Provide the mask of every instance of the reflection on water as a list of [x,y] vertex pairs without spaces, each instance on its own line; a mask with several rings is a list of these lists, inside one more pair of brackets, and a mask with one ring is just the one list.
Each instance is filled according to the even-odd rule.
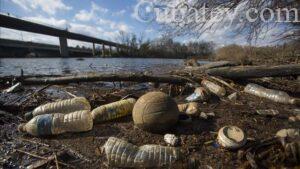
[[41,74],[46,75],[55,75],[71,73],[75,73],[94,72],[94,71],[107,73],[120,72],[132,72],[151,71],[155,73],[163,73],[168,71],[172,68],[179,68],[183,66],[183,60],[179,59],[160,59],[128,58],[86,58],[82,60],[79,60],[75,58],[2,58],[0,61],[0,75],[20,75],[20,69],[23,69],[25,75],[36,75]]

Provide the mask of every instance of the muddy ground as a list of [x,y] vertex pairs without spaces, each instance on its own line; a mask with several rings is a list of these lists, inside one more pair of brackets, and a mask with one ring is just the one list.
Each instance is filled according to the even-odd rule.
[[[89,100],[93,108],[114,101],[116,101],[130,94],[136,98],[149,91],[160,90],[171,94],[178,103],[185,103],[184,98],[191,94],[193,90],[182,86],[173,86],[171,90],[169,85],[165,84],[161,84],[159,88],[154,88],[151,84],[123,83],[121,89],[118,82],[114,84],[106,83],[82,83],[80,84],[71,84],[67,86],[51,86],[42,91],[21,99],[21,105],[16,105],[17,103],[11,105],[7,104],[21,95],[26,96],[44,86],[27,86],[24,92],[18,93],[16,97],[6,97],[2,95],[1,105],[0,109],[9,113],[0,113],[0,165],[4,168],[23,168],[37,161],[57,153],[57,160],[67,164],[58,164],[60,168],[108,168],[106,161],[105,154],[101,152],[100,148],[104,144],[108,137],[112,137],[122,138],[136,145],[153,144],[166,145],[163,139],[164,133],[154,134],[143,131],[135,127],[131,116],[107,123],[94,125],[93,130],[85,133],[69,133],[56,136],[41,138],[37,138],[19,133],[16,126],[23,121],[24,113],[31,110],[37,106],[54,100],[61,99],[71,98],[70,93],[77,96],[84,96]],[[275,103],[271,101],[259,98],[239,91],[237,102],[230,101],[226,98],[219,99],[215,97],[206,102],[200,104],[201,111],[206,113],[214,112],[216,116],[206,120],[199,117],[193,117],[192,122],[188,123],[179,123],[166,133],[172,133],[177,135],[181,139],[180,146],[184,155],[182,162],[171,168],[191,168],[197,164],[199,168],[251,168],[249,164],[245,158],[239,158],[238,155],[243,151],[231,151],[222,149],[216,142],[217,130],[226,125],[234,125],[239,127],[246,132],[249,140],[244,150],[249,146],[256,141],[261,141],[268,138],[272,138],[278,130],[286,128],[300,128],[300,122],[289,122],[287,118],[297,111],[299,112],[299,107]],[[277,144],[273,146],[265,146],[264,150],[271,151],[263,160],[257,160],[258,168],[281,168],[287,165],[292,168],[300,167],[286,162],[282,158],[284,150]],[[300,84],[293,78],[277,78],[273,79],[256,80],[252,81],[263,85],[266,87],[283,90],[296,97],[300,97]],[[267,117],[255,114],[256,109],[274,109],[280,111],[280,116],[276,117]],[[242,91],[245,84],[249,83],[249,81],[234,81],[234,87],[240,91]],[[56,164],[54,159],[40,168],[55,168]],[[228,94],[235,92],[226,87]],[[64,150],[68,151],[62,155],[58,154]],[[1,85],[2,90],[7,86]]]

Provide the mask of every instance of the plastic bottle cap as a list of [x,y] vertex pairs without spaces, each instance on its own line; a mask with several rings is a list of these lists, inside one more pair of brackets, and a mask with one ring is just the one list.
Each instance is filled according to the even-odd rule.
[[33,116],[32,112],[29,112],[25,113],[24,117],[25,115],[25,120],[29,121],[29,120],[33,118]]
[[246,138],[245,134],[242,129],[239,128],[235,126],[226,126],[222,128],[221,128],[218,133],[218,140],[219,144],[225,148],[232,149],[236,149],[243,146],[246,142]]

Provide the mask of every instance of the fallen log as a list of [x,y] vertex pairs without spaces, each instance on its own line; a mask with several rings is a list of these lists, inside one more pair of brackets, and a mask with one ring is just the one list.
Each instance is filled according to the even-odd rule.
[[273,77],[277,77],[292,76],[296,76],[300,75],[300,64],[292,64],[288,65],[270,66],[243,66],[229,67],[215,68],[207,70],[206,71],[207,74],[213,76],[218,76],[226,78],[234,79],[245,78],[252,78]]
[[95,82],[99,81],[108,82],[121,81],[142,82],[152,82],[161,83],[180,84],[184,84],[190,82],[188,79],[176,76],[156,76],[140,74],[104,74],[94,73],[92,74],[75,75],[69,76],[56,77],[40,78],[25,78],[21,80],[22,84],[27,85],[45,85],[43,84],[59,85],[72,83],[87,82]]
[[215,61],[217,62],[212,62],[199,66],[194,67],[190,66],[188,66],[184,69],[187,71],[203,71],[214,68],[225,67],[232,66],[236,66],[240,65],[239,63],[230,61]]

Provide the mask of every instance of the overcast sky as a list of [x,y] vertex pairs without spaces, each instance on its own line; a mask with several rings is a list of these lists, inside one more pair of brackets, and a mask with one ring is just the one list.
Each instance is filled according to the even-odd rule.
[[[69,31],[83,34],[112,41],[117,41],[119,31],[134,33],[138,35],[143,34],[145,39],[152,39],[160,37],[161,35],[158,28],[157,23],[147,23],[141,22],[136,19],[136,15],[134,11],[135,7],[140,0],[83,0],[4,0],[0,0],[1,4],[0,9],[2,13],[8,13],[12,16],[32,21],[57,27],[58,28],[64,29],[68,28]],[[213,41],[221,46],[233,43],[246,44],[246,39],[242,36],[238,36],[234,38],[230,37],[231,32],[224,28],[221,29],[210,31],[204,34],[199,39],[195,39],[192,37],[177,37],[176,40],[185,43],[185,42],[201,40],[209,41]],[[0,34],[1,38],[7,38],[45,43],[58,44],[58,38],[18,31],[1,28]],[[68,43],[73,46],[78,45],[90,45],[90,44],[69,40]],[[268,44],[268,39],[260,40],[260,44]]]

